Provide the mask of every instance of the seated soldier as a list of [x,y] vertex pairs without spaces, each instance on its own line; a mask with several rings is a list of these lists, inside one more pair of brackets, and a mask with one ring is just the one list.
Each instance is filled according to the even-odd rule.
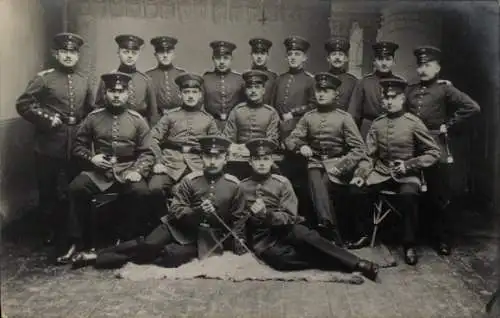
[[208,228],[213,239],[219,241],[227,232],[219,218],[233,229],[232,233],[239,238],[224,241],[224,247],[231,249],[238,255],[244,253],[246,247],[244,237],[246,217],[244,206],[245,200],[237,179],[231,175],[222,173],[226,162],[226,156],[230,141],[224,138],[216,136],[199,137],[204,167],[203,171],[195,171],[184,177],[174,189],[174,195],[169,214],[162,218],[162,223],[146,237],[133,240],[102,250],[97,253],[80,253],[73,263],[73,268],[94,264],[95,268],[115,268],[123,266],[126,262],[131,261],[144,263],[153,262],[159,265],[172,266],[178,266],[196,257],[199,252],[200,244],[204,243],[200,233]]
[[[387,113],[374,120],[367,136],[367,144],[369,160],[361,162],[351,183],[360,187],[366,184],[370,193],[377,193],[382,190],[392,190],[399,194],[397,206],[403,217],[403,243],[405,262],[410,265],[414,265],[419,261],[415,248],[415,235],[417,223],[418,209],[417,196],[420,190],[421,182],[421,169],[435,164],[439,158],[440,154],[439,148],[423,123],[418,117],[406,112],[403,108],[405,100],[404,91],[407,85],[404,80],[393,78],[381,80],[380,84],[382,88],[382,104]],[[365,213],[366,210],[359,213]]]
[[[320,73],[315,76],[315,94],[317,108],[305,114],[299,121],[297,125],[285,142],[288,149],[292,151],[298,152],[308,160],[308,175],[309,189],[317,219],[317,223],[323,233],[332,239],[336,240],[337,244],[342,244],[338,231],[336,218],[340,215],[334,212],[334,208],[339,209],[341,203],[348,201],[349,182],[353,172],[358,163],[366,154],[366,149],[358,129],[352,117],[336,104],[337,89],[341,83],[339,79],[329,73]],[[341,209],[340,213],[346,212],[345,209]]]
[[277,111],[272,107],[263,103],[263,99],[265,92],[265,84],[268,79],[268,75],[264,71],[252,70],[244,73],[243,78],[245,82],[245,93],[248,100],[236,106],[230,113],[223,132],[224,136],[232,141],[231,151],[233,156],[245,158],[241,166],[233,162],[229,167],[232,172],[240,178],[249,177],[250,171],[246,160],[248,156],[248,151],[244,144],[248,141],[254,138],[266,138],[278,142],[279,136],[279,124],[280,120]]
[[149,186],[155,211],[158,218],[165,215],[165,197],[171,196],[171,187],[184,176],[193,171],[203,169],[203,164],[199,153],[192,152],[198,148],[197,138],[209,135],[217,135],[219,131],[213,117],[202,109],[201,99],[202,95],[201,87],[203,82],[202,77],[194,74],[182,74],[175,79],[175,83],[179,86],[183,103],[180,107],[165,111],[164,115],[151,131],[151,143],[150,147],[154,155],[150,157],[148,161],[153,167],[153,173],[149,182]]
[[361,259],[320,236],[319,233],[301,224],[304,219],[297,214],[298,202],[290,182],[287,178],[280,175],[271,174],[271,168],[273,164],[272,153],[278,147],[274,142],[264,139],[256,139],[246,143],[251,155],[249,163],[253,171],[251,177],[241,182],[241,187],[245,195],[247,212],[250,216],[248,224],[249,240],[256,256],[272,267],[278,270],[297,270],[315,267],[330,270],[334,268],[345,269],[351,271],[359,271],[369,279],[375,280],[378,273],[378,266],[371,262]]
[[128,87],[131,77],[126,74],[117,72],[102,75],[101,79],[105,88],[105,94],[106,102],[105,107],[94,111],[88,115],[77,132],[73,150],[74,156],[92,164],[92,168],[79,174],[69,185],[70,197],[71,202],[69,232],[71,244],[69,251],[63,256],[58,258],[58,262],[67,262],[76,250],[81,249],[89,230],[85,223],[91,216],[90,204],[93,195],[109,191],[128,194],[122,198],[127,201],[126,208],[119,217],[121,229],[119,234],[122,239],[134,234],[138,229],[138,220],[140,220],[144,196],[148,193],[147,185],[144,179],[149,173],[148,165],[141,159],[141,155],[148,152],[146,137],[149,131],[149,127],[145,119],[138,113],[130,109],[127,103],[129,91]]

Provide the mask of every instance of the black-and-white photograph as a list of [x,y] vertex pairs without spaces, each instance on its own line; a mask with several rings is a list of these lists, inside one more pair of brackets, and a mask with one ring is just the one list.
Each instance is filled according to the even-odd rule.
[[498,1],[290,0],[0,0],[0,135],[1,317],[383,317],[500,317],[500,7]]

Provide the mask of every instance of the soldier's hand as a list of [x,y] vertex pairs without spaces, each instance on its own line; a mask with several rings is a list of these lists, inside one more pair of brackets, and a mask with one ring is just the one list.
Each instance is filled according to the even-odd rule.
[[54,117],[51,122],[51,127],[57,127],[61,125],[62,123],[62,121],[59,116],[54,116]]
[[107,160],[105,155],[103,154],[99,154],[92,157],[91,162],[96,166],[104,169],[111,168],[111,162]]
[[207,214],[211,214],[216,212],[215,208],[211,201],[207,199],[205,201],[204,199],[202,203],[200,206],[202,212]]
[[251,212],[255,214],[264,214],[266,211],[266,207],[264,201],[260,198],[258,198],[250,208]]
[[312,149],[307,145],[303,145],[300,149],[300,151],[301,155],[307,158],[311,157],[313,154]]
[[407,169],[403,161],[401,160],[396,160],[394,163],[393,171],[398,174],[405,174]]
[[440,133],[442,134],[446,134],[448,132],[448,128],[447,128],[446,124],[442,124],[441,126],[440,124]]
[[365,182],[363,178],[359,177],[355,177],[351,180],[350,184],[353,185],[358,186],[356,187],[361,187],[363,186]]
[[125,175],[125,179],[126,181],[135,182],[139,182],[142,178],[142,177],[138,172],[134,171],[130,171]]
[[166,174],[167,172],[167,168],[164,164],[158,163],[153,166],[153,173],[156,174]]

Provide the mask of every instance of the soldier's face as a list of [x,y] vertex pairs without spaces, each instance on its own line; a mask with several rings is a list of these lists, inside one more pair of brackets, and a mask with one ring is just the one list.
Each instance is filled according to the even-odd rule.
[[250,164],[254,172],[262,175],[270,173],[272,167],[274,162],[272,156],[270,155],[261,155],[259,156],[252,156],[250,160]]
[[302,68],[307,60],[307,56],[304,51],[296,50],[291,50],[287,51],[287,60],[289,67],[294,68]]
[[140,54],[140,50],[137,50],[120,48],[118,51],[118,55],[121,63],[128,66],[132,66],[135,65],[138,59]]
[[155,51],[155,56],[159,64],[164,65],[171,65],[175,57],[175,51],[172,49],[169,50],[156,52]]
[[245,90],[247,96],[250,101],[255,102],[261,102],[263,98],[265,91],[264,85],[261,83],[253,83],[251,84],[247,84]]
[[382,105],[385,110],[389,113],[394,113],[402,110],[405,101],[405,97],[404,93],[397,94],[393,92],[389,92],[389,93],[384,94],[382,100]]
[[333,68],[340,68],[344,67],[348,60],[348,58],[346,54],[344,52],[340,51],[333,51],[328,55],[327,60]]
[[232,61],[233,59],[232,55],[224,54],[226,55],[221,55],[213,56],[213,61],[215,69],[221,72],[224,72],[228,70],[231,66]]
[[337,91],[333,89],[329,88],[320,88],[316,87],[315,90],[315,96],[316,100],[319,105],[327,105],[332,103],[336,97],[337,95]]
[[421,80],[430,80],[436,77],[440,71],[441,67],[437,61],[430,61],[428,62],[419,64],[417,67],[417,72]]
[[129,95],[129,91],[126,89],[107,89],[106,92],[106,97],[110,105],[114,107],[120,107],[124,106],[128,99]]
[[374,61],[374,66],[377,71],[384,73],[386,73],[391,71],[394,64],[394,57],[392,56],[385,56],[383,57],[376,57]]
[[220,153],[218,154],[204,154],[202,155],[202,159],[204,164],[204,168],[207,173],[213,174],[217,174],[221,172],[223,170],[226,163],[226,153]]
[[266,52],[252,52],[251,54],[252,62],[254,65],[259,66],[266,66],[269,58],[269,54]]
[[182,99],[184,104],[192,107],[196,106],[199,102],[202,96],[201,91],[199,88],[191,87],[193,88],[183,88],[181,91]]
[[62,65],[66,67],[73,67],[78,63],[80,54],[79,55],[79,51],[75,50],[71,50],[59,49],[54,52],[54,56],[58,62]]

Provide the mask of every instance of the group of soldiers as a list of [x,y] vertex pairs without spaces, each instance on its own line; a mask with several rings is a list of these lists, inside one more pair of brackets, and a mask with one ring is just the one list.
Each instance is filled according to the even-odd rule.
[[[371,227],[371,207],[381,189],[398,193],[397,205],[402,215],[402,242],[406,264],[417,264],[416,235],[419,215],[424,212],[432,213],[431,234],[440,255],[450,255],[448,221],[450,202],[448,169],[450,156],[446,138],[449,130],[479,111],[478,104],[447,81],[439,79],[441,51],[432,46],[418,47],[414,52],[420,81],[409,85],[403,78],[392,73],[397,43],[379,42],[373,45],[375,71],[359,80],[347,72],[349,41],[335,36],[324,43],[330,70],[313,75],[304,70],[310,43],[302,37],[292,36],[284,40],[289,70],[279,76],[267,68],[272,41],[262,38],[250,39],[252,69],[240,74],[230,70],[236,44],[226,41],[212,41],[214,70],[200,76],[180,69],[173,64],[177,39],[165,35],[151,39],[159,66],[144,73],[135,68],[145,40],[135,35],[117,35],[119,68],[102,76],[94,100],[89,77],[78,69],[79,50],[85,41],[76,34],[62,33],[55,36],[53,46],[57,67],[38,73],[17,101],[18,114],[35,125],[35,148],[41,212],[47,216],[46,228],[50,234],[55,222],[52,216],[59,203],[57,187],[59,173],[63,172],[70,182],[68,188],[70,206],[67,211],[68,250],[56,261],[77,267],[92,264],[97,267],[118,267],[129,261],[152,262],[166,266],[176,266],[200,255],[200,250],[211,253],[218,249],[230,249],[237,254],[250,252],[274,268],[284,270],[317,267],[329,269],[333,266],[359,271],[374,280],[378,271],[377,264],[359,258],[347,250],[367,246]],[[120,193],[123,207],[115,221],[120,242],[106,249],[89,251],[91,200],[96,194],[110,192]],[[423,181],[429,189],[425,194],[426,210],[419,209]]]

